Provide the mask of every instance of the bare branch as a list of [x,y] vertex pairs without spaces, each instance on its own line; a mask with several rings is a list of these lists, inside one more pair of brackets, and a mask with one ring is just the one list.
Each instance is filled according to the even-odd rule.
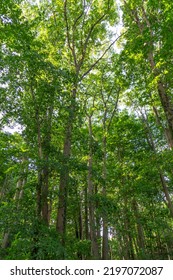
[[84,11],[82,11],[78,17],[74,20],[73,29],[75,29],[77,23],[83,15],[84,13]]

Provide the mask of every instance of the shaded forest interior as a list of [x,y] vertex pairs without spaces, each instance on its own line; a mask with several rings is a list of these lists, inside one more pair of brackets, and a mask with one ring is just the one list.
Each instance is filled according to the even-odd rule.
[[24,0],[2,0],[0,4],[0,227],[0,259],[10,260],[15,259],[50,260],[64,259],[68,260],[113,259],[125,260],[144,259],[173,259],[173,75],[173,2],[169,0],[44,0],[37,1]]

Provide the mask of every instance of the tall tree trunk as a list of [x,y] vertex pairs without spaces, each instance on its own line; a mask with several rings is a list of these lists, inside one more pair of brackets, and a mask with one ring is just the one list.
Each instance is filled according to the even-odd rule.
[[68,193],[69,173],[69,164],[71,152],[71,148],[72,134],[73,124],[75,117],[75,107],[77,87],[75,84],[72,92],[72,96],[71,103],[69,109],[68,121],[66,125],[66,129],[65,134],[63,152],[63,159],[60,176],[59,191],[59,196],[58,209],[56,221],[56,229],[58,233],[60,236],[63,246],[65,245],[66,227],[66,221],[67,201]]
[[84,201],[85,207],[85,236],[86,240],[89,240],[89,229],[88,224],[89,226],[88,217],[88,189],[86,185],[85,188],[85,203]]
[[[44,117],[44,122],[42,123],[40,119],[40,112],[38,108],[35,103],[35,118],[37,130],[37,137],[38,159],[41,166],[38,166],[38,170],[36,190],[37,197],[36,202],[37,200],[36,209],[36,220],[34,226],[33,242],[33,246],[31,254],[33,259],[37,259],[38,251],[38,245],[39,237],[40,233],[41,223],[43,223],[48,226],[49,225],[50,215],[48,202],[49,182],[49,161],[50,147],[51,139],[52,121],[53,109],[54,97],[52,103],[48,109],[47,108],[47,113]],[[31,87],[32,96],[33,98],[33,102],[35,102],[35,96],[33,91]]]
[[123,198],[124,202],[124,221],[125,237],[125,243],[127,247],[127,252],[128,258],[133,260],[135,259],[135,255],[133,241],[133,235],[132,231],[131,222],[129,217],[130,211],[129,213],[128,200],[125,193],[124,200]]
[[[107,186],[106,188],[107,182],[107,135],[109,131],[114,117],[117,109],[119,99],[120,89],[118,91],[116,95],[116,98],[113,109],[110,115],[108,123],[107,122],[108,108],[109,108],[108,104],[111,92],[112,92],[113,88],[113,86],[111,89],[109,94],[107,98],[105,98],[103,89],[101,86],[101,92],[102,100],[104,108],[103,119],[103,135],[102,139],[103,155],[102,175],[103,182],[102,187],[102,194],[105,199],[107,196]],[[103,213],[102,217],[103,221],[103,228],[102,247],[102,260],[106,260],[110,258],[109,240],[108,233],[108,223],[107,210]],[[104,77],[102,73],[102,78],[101,83],[103,83],[103,79]]]
[[140,217],[139,212],[138,205],[134,197],[132,204],[133,209],[136,220],[137,230],[138,235],[137,236],[137,241],[139,250],[142,251],[142,257],[144,257],[145,253],[145,240],[143,228],[140,221]]
[[[49,212],[48,199],[49,183],[49,173],[48,166],[46,165],[43,169],[43,178],[42,187],[42,191],[41,206],[42,218],[45,224],[48,225],[49,223]],[[46,157],[47,159],[47,163],[48,165],[48,157]]]
[[[100,240],[101,238],[101,221],[100,216],[97,212],[95,220],[96,226],[96,234],[97,240]],[[99,186],[95,185],[95,189],[94,193],[97,197],[98,193],[98,187]],[[99,206],[99,202],[100,201],[96,200],[95,205],[95,209],[98,209],[100,205]]]
[[[75,231],[76,233],[76,239],[79,241],[83,240],[83,232],[82,215],[81,206],[80,202],[80,198],[76,192],[76,200],[78,204],[74,214]],[[83,259],[83,256],[80,250],[78,250],[77,253],[78,259]]]
[[63,155],[63,161],[61,169],[60,177],[59,190],[59,197],[58,210],[56,223],[56,227],[57,231],[60,235],[62,239],[62,242],[63,246],[65,242],[66,226],[66,220],[67,200],[68,191],[69,171],[69,163],[71,147],[72,124],[72,123],[69,118],[69,122],[67,125],[65,138],[64,142]]
[[[168,143],[171,148],[173,147],[173,105],[169,96],[166,91],[166,88],[160,77],[157,82],[157,88],[160,99],[166,118],[168,126],[167,129],[167,137]],[[160,74],[158,69],[156,68],[154,60],[154,55],[152,51],[150,51],[150,53],[148,55],[149,63],[150,61],[150,66],[155,78],[157,78],[159,75]]]
[[97,241],[96,231],[95,218],[95,209],[93,201],[94,189],[92,178],[93,166],[93,156],[92,152],[93,148],[93,142],[92,123],[92,118],[93,117],[89,116],[89,151],[88,170],[88,186],[89,204],[89,215],[90,229],[91,247],[92,254],[95,260],[100,258],[99,253],[99,249]]
[[[109,253],[108,235],[108,229],[107,212],[103,213],[103,230],[102,247],[102,259],[104,260],[108,260],[110,258]],[[103,172],[103,182],[102,191],[103,197],[105,197],[107,196],[106,189],[106,176],[107,178],[106,169],[106,155],[107,149],[106,144],[106,137],[104,134],[103,139]],[[105,131],[104,129],[104,133],[105,135]]]
[[42,171],[42,185],[41,202],[41,206],[42,218],[45,224],[48,225],[49,223],[50,209],[48,201],[49,187],[49,174],[50,176],[49,166],[50,148],[51,142],[52,122],[53,109],[54,101],[54,97],[52,97],[52,103],[48,109],[47,108],[47,113],[45,121],[44,133],[43,146],[43,153],[44,165]]

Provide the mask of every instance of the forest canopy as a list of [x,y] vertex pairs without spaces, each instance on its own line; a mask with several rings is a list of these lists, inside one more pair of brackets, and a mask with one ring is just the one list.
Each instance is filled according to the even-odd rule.
[[167,259],[173,258],[173,72],[173,2],[165,0],[4,0],[0,2],[0,259],[45,260],[61,259],[72,260],[102,260]]

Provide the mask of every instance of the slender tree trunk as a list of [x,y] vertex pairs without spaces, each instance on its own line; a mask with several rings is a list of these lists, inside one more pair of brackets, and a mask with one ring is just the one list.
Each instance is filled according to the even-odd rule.
[[88,185],[89,203],[89,215],[90,229],[91,247],[92,254],[95,260],[100,258],[99,253],[99,249],[97,241],[96,233],[95,216],[95,208],[92,200],[93,198],[94,190],[92,178],[93,160],[93,155],[92,153],[93,145],[92,122],[92,118],[93,117],[89,116],[89,151],[88,170]]
[[50,177],[49,165],[50,149],[51,141],[52,121],[53,109],[54,101],[54,97],[52,97],[52,103],[48,109],[47,108],[47,113],[46,117],[44,130],[43,149],[44,167],[43,165],[42,176],[43,180],[42,185],[42,190],[41,205],[42,209],[41,210],[42,214],[42,218],[45,224],[48,225],[49,223],[50,209],[48,201],[49,187],[49,175]]
[[[41,211],[42,205],[41,207],[42,188],[42,184],[43,178],[42,174],[42,170],[39,166],[38,171],[38,179],[36,188],[37,196],[37,206],[36,210],[37,216],[38,221],[41,221]],[[36,107],[35,109],[35,117],[37,128],[37,137],[38,153],[38,157],[41,162],[43,158],[42,144],[41,129],[41,128],[39,116],[39,111]],[[33,101],[35,101],[35,97],[33,97]]]
[[[103,213],[103,230],[102,247],[102,259],[104,260],[108,260],[110,258],[109,253],[108,235],[108,228],[107,213]],[[106,197],[107,193],[106,192],[106,176],[107,178],[106,169],[106,155],[107,149],[106,144],[106,137],[104,134],[103,139],[103,184],[102,191],[103,197]],[[105,129],[104,132],[105,134]]]
[[134,213],[136,219],[137,229],[137,234],[138,232],[137,238],[138,248],[139,248],[141,252],[142,250],[142,255],[145,255],[145,240],[143,228],[140,221],[140,217],[139,212],[138,205],[134,197],[132,204]]
[[[80,241],[83,239],[83,231],[82,216],[80,201],[78,196],[76,193],[76,201],[78,201],[78,206],[74,214],[75,230],[76,234],[76,238],[79,242]],[[81,252],[79,250],[77,253],[78,259],[83,259],[83,256]]]
[[[49,212],[48,210],[49,208],[48,203],[48,199],[49,183],[49,173],[48,166],[45,166],[43,169],[43,174],[42,191],[41,208],[42,208],[41,210],[42,214],[42,218],[45,224],[48,225],[49,221],[49,217],[48,212]],[[47,158],[47,165],[48,163],[48,156]]]
[[89,230],[88,223],[89,225],[88,218],[88,190],[86,185],[85,190],[85,236],[86,240],[89,240],[89,234],[90,236],[89,232]]
[[[108,104],[110,95],[109,94],[106,100],[103,93],[103,89],[101,86],[101,91],[102,101],[104,106],[103,123],[103,136],[102,140],[103,154],[102,176],[103,181],[102,188],[102,193],[103,197],[107,197],[107,149],[107,135],[111,126],[114,116],[116,112],[119,99],[120,88],[117,94],[115,104],[110,116],[107,124]],[[108,216],[106,210],[103,214],[102,218],[103,220],[103,228],[102,247],[102,259],[105,260],[110,259],[109,239],[108,234]],[[103,82],[103,75],[102,77],[102,84]],[[113,89],[113,87],[110,92],[110,94]]]
[[69,171],[69,163],[71,147],[72,124],[70,121],[67,126],[67,127],[64,144],[63,155],[63,161],[60,175],[59,194],[58,212],[57,215],[56,227],[57,231],[60,235],[62,239],[62,241],[63,245],[65,241],[66,225],[66,220],[67,200],[68,191]]
[[127,197],[124,197],[124,220],[125,236],[126,243],[128,254],[129,259],[130,259],[134,260],[135,258],[135,253],[134,251],[132,231],[131,225],[129,217],[129,212],[130,214],[128,207]]
[[[167,131],[167,137],[168,143],[171,148],[173,147],[173,105],[171,102],[170,98],[167,93],[166,90],[166,88],[163,83],[161,79],[160,78],[157,82],[157,88],[161,103],[165,114],[168,126]],[[155,64],[154,59],[154,55],[152,51],[151,50],[148,56],[148,57],[150,64],[150,66],[155,78],[157,78],[159,75],[160,74],[158,68],[157,70]]]
[[[98,215],[97,213],[95,221],[96,223],[96,234],[97,240],[100,240],[101,238],[101,221],[99,213]],[[98,193],[98,189],[97,185],[95,185],[95,189],[94,193],[97,197]],[[99,201],[96,200],[95,205],[95,209],[98,209],[100,205],[99,206]]]
[[[38,167],[38,173],[37,177],[36,194],[37,195],[36,202],[36,219],[33,230],[33,244],[31,252],[32,258],[36,260],[37,258],[39,248],[38,247],[39,236],[41,220],[42,220],[42,192],[43,178],[42,169],[39,165]],[[35,117],[37,128],[37,140],[38,154],[38,158],[41,163],[42,163],[43,157],[42,145],[41,126],[39,116],[39,112],[38,108],[35,108]],[[33,94],[33,96],[33,101],[36,101],[34,100],[35,98]]]
[[162,172],[160,171],[162,170],[159,170],[160,180],[161,180],[162,188],[166,198],[168,209],[169,207],[170,214],[173,219],[173,206],[170,196],[168,189],[167,184],[164,177]]
[[[44,117],[44,122],[42,123],[40,119],[40,115],[39,108],[35,105],[35,118],[37,130],[37,141],[38,153],[38,157],[40,164],[38,167],[38,176],[36,188],[37,199],[36,210],[36,216],[37,218],[34,225],[33,242],[33,246],[31,254],[33,259],[37,259],[38,251],[38,244],[40,232],[40,227],[42,223],[48,226],[49,224],[50,216],[48,200],[49,184],[49,155],[50,151],[51,133],[52,125],[53,105],[54,99],[52,99],[52,103],[48,109],[47,108],[47,113]],[[33,100],[35,103],[35,97],[33,92],[31,89]]]
[[81,241],[83,238],[83,226],[82,211],[80,202],[79,200],[79,204],[78,217],[79,231],[79,237]]
[[48,165],[49,161],[50,145],[51,141],[52,119],[53,112],[54,106],[54,92],[52,95],[51,103],[49,103],[46,112],[44,116],[44,119],[41,120],[40,113],[40,109],[38,103],[36,99],[34,89],[33,82],[31,79],[30,90],[31,94],[33,103],[33,105],[35,112],[35,121],[37,137],[38,161],[39,159],[40,165],[39,167],[38,165],[38,176],[36,190],[37,197],[36,201],[37,201],[36,211],[37,219],[39,222],[43,221],[44,223],[48,225],[49,221],[48,199],[49,183],[49,167]]

